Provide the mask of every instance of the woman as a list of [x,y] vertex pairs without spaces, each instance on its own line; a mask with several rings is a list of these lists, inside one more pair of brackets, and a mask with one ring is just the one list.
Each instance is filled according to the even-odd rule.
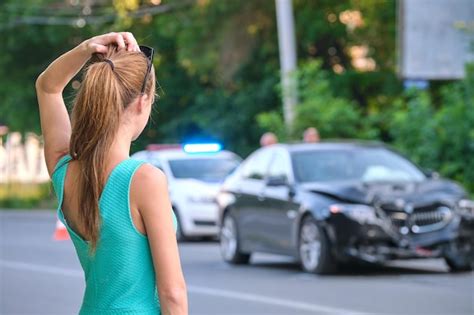
[[[181,268],[175,234],[176,220],[171,209],[165,176],[160,170],[152,166],[129,158],[130,143],[139,136],[148,121],[154,99],[155,77],[152,65],[153,49],[139,46],[131,33],[110,33],[88,39],[56,60],[37,78],[36,85],[45,149],[46,164],[59,200],[58,215],[69,231],[85,275],[86,287],[80,314],[187,314],[187,298],[185,283]],[[89,60],[81,85],[74,102],[71,123],[62,96],[62,90]]]

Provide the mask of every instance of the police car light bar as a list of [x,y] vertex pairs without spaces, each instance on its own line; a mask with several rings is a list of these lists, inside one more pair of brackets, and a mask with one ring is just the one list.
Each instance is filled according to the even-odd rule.
[[187,153],[206,153],[219,152],[222,148],[221,144],[217,143],[203,143],[199,144],[186,144],[183,146],[183,150]]

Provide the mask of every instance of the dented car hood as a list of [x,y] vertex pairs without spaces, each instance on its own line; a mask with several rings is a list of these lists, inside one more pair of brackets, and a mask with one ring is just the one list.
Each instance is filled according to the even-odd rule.
[[364,204],[372,204],[376,201],[384,200],[402,199],[406,202],[411,202],[420,204],[433,202],[435,200],[447,202],[460,199],[466,195],[465,191],[457,184],[448,180],[438,179],[428,179],[421,182],[356,182],[352,181],[324,183],[307,183],[301,184],[301,188],[307,191],[323,195],[335,199],[340,202]]

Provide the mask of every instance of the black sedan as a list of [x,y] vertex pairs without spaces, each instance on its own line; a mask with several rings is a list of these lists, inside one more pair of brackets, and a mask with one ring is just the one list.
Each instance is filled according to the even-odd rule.
[[221,251],[225,261],[236,264],[248,262],[253,252],[264,252],[295,256],[305,271],[316,273],[330,273],[336,271],[337,266],[354,260],[372,263],[382,263],[388,260],[401,259],[444,257],[452,271],[471,270],[474,259],[474,202],[468,199],[465,191],[457,183],[442,179],[435,173],[425,172],[408,160],[382,144],[357,142],[327,142],[315,144],[279,144],[259,149],[246,159],[225,181],[217,198],[220,210],[220,235]]

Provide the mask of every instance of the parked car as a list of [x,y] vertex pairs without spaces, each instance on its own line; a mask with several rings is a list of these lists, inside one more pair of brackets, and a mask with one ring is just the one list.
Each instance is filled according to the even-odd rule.
[[248,263],[252,252],[264,252],[295,256],[305,271],[321,274],[334,272],[339,264],[355,260],[372,263],[381,263],[394,259],[443,257],[453,271],[472,269],[474,236],[474,202],[468,199],[466,192],[456,183],[439,177],[436,173],[426,173],[403,156],[379,143],[349,142],[329,142],[313,144],[280,144],[262,148],[250,155],[224,183],[217,198],[220,210],[220,244],[223,259],[232,264]]
[[216,237],[218,233],[218,209],[215,202],[215,198],[221,184],[227,175],[237,167],[241,160],[237,155],[229,151],[221,150],[221,146],[215,143],[207,144],[202,143],[198,144],[172,145],[149,145],[145,151],[141,151],[132,155],[133,158],[145,161],[161,169],[167,175],[171,202],[178,221],[177,238],[181,241],[191,237]]

